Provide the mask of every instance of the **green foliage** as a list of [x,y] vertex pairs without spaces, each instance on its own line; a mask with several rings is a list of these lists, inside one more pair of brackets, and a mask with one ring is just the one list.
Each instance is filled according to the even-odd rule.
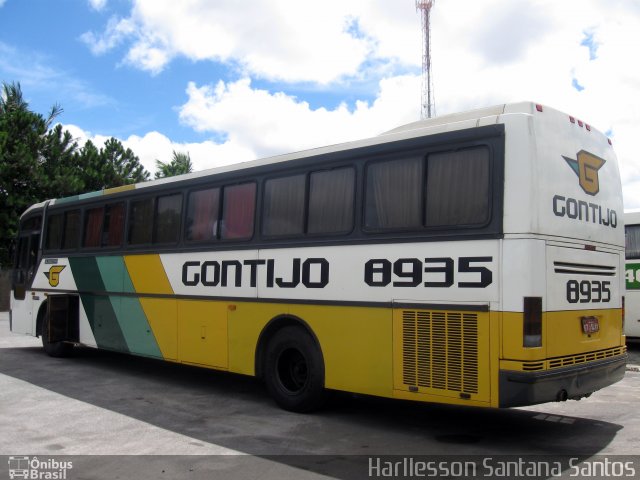
[[155,174],[155,179],[169,177],[183,174],[190,173],[194,170],[191,161],[189,153],[185,153],[173,151],[173,155],[172,160],[168,163],[166,163],[156,160],[157,170]]
[[149,174],[140,163],[139,158],[115,138],[109,139],[99,151],[92,142],[88,141],[81,148],[68,131],[64,130],[61,125],[51,126],[55,118],[62,113],[62,108],[57,104],[52,107],[46,118],[40,114],[30,111],[28,104],[24,99],[19,83],[3,83],[0,95],[0,266],[9,264],[10,245],[16,235],[20,215],[29,205],[52,198],[59,198],[96,190],[145,181],[149,179]]

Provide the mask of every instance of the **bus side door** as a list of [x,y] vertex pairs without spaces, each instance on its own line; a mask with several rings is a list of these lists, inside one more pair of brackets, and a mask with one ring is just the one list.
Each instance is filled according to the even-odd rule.
[[19,236],[16,253],[15,267],[13,271],[12,292],[13,297],[12,306],[12,331],[16,333],[34,334],[34,330],[33,311],[32,313],[33,300],[31,295],[27,295],[27,291],[30,287],[38,265],[38,254],[40,238],[40,232],[27,232]]

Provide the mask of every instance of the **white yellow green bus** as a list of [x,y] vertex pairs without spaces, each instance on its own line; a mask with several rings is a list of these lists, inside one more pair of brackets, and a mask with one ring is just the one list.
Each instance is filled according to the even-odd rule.
[[12,298],[11,331],[41,336],[47,354],[66,356],[76,344],[260,377],[280,407],[299,412],[317,408],[330,390],[408,400],[492,407],[508,407],[584,397],[623,378],[626,360],[622,297],[624,289],[624,229],[621,187],[616,158],[609,139],[581,120],[539,104],[518,102],[416,122],[372,138],[36,204],[23,213],[18,239]]
[[626,281],[625,308],[625,324],[624,331],[627,337],[632,338],[640,338],[640,212],[625,212],[626,252],[626,269],[625,273]]

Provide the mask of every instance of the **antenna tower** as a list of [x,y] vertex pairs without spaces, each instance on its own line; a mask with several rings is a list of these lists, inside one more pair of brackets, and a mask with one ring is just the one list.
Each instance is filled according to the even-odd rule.
[[421,116],[422,119],[430,118],[435,115],[435,101],[432,77],[430,37],[430,12],[435,3],[435,0],[415,0],[416,10],[420,13],[421,17],[422,32],[424,40],[422,46],[422,85]]

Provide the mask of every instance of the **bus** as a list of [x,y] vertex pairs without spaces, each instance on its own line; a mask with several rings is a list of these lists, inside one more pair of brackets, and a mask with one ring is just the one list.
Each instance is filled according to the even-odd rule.
[[280,408],[303,412],[319,408],[330,390],[397,399],[486,407],[510,407],[582,398],[623,378],[627,356],[623,331],[624,232],[621,184],[612,142],[584,121],[539,104],[525,102],[495,106],[411,123],[371,138],[31,205],[21,218],[13,282],[11,331],[40,337],[48,355],[63,356],[81,345],[259,377]]
[[625,212],[624,216],[625,220],[626,244],[626,269],[625,274],[626,284],[625,307],[625,326],[624,330],[627,337],[632,338],[640,338],[640,212]]

